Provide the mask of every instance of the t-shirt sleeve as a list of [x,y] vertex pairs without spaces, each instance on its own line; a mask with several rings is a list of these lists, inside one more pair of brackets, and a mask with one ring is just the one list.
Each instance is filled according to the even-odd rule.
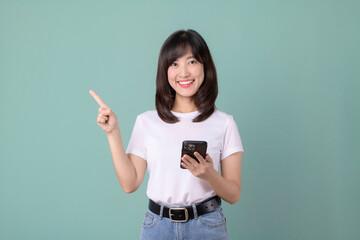
[[238,128],[232,116],[229,116],[229,117],[226,124],[223,142],[223,148],[221,152],[221,160],[222,160],[234,153],[238,152],[242,152],[244,151]]
[[144,141],[144,132],[142,123],[141,118],[140,116],[137,116],[132,133],[126,152],[128,154],[133,154],[138,156],[146,160],[146,151]]

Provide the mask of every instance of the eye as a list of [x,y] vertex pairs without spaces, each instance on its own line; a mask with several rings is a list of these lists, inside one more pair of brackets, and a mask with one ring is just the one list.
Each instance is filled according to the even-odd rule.
[[173,62],[173,64],[172,62],[170,66],[175,67],[177,66],[177,63]]
[[188,63],[191,64],[195,64],[197,62],[194,60],[192,60]]

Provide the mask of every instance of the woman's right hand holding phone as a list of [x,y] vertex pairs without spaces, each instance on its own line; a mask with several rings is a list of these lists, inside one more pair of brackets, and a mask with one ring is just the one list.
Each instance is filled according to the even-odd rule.
[[98,110],[97,123],[107,134],[110,134],[116,131],[116,130],[120,130],[118,122],[118,120],[115,114],[92,89],[89,92],[100,106]]

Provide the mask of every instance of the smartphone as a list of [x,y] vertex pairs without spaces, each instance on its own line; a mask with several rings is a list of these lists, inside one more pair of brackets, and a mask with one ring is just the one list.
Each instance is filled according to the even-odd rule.
[[[195,150],[197,152],[198,152],[205,160],[207,148],[207,142],[205,141],[201,141],[185,140],[187,141],[183,141],[182,147],[181,158],[186,154],[193,158],[194,159],[199,162],[195,156],[194,155]],[[181,165],[181,163],[180,162],[180,167],[183,169],[187,169]],[[182,160],[181,161],[182,163]]]

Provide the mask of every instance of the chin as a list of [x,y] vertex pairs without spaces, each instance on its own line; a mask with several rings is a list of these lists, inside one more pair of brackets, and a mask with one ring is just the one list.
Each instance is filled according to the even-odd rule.
[[193,92],[185,92],[179,91],[177,94],[183,97],[192,97],[197,93],[192,91]]

